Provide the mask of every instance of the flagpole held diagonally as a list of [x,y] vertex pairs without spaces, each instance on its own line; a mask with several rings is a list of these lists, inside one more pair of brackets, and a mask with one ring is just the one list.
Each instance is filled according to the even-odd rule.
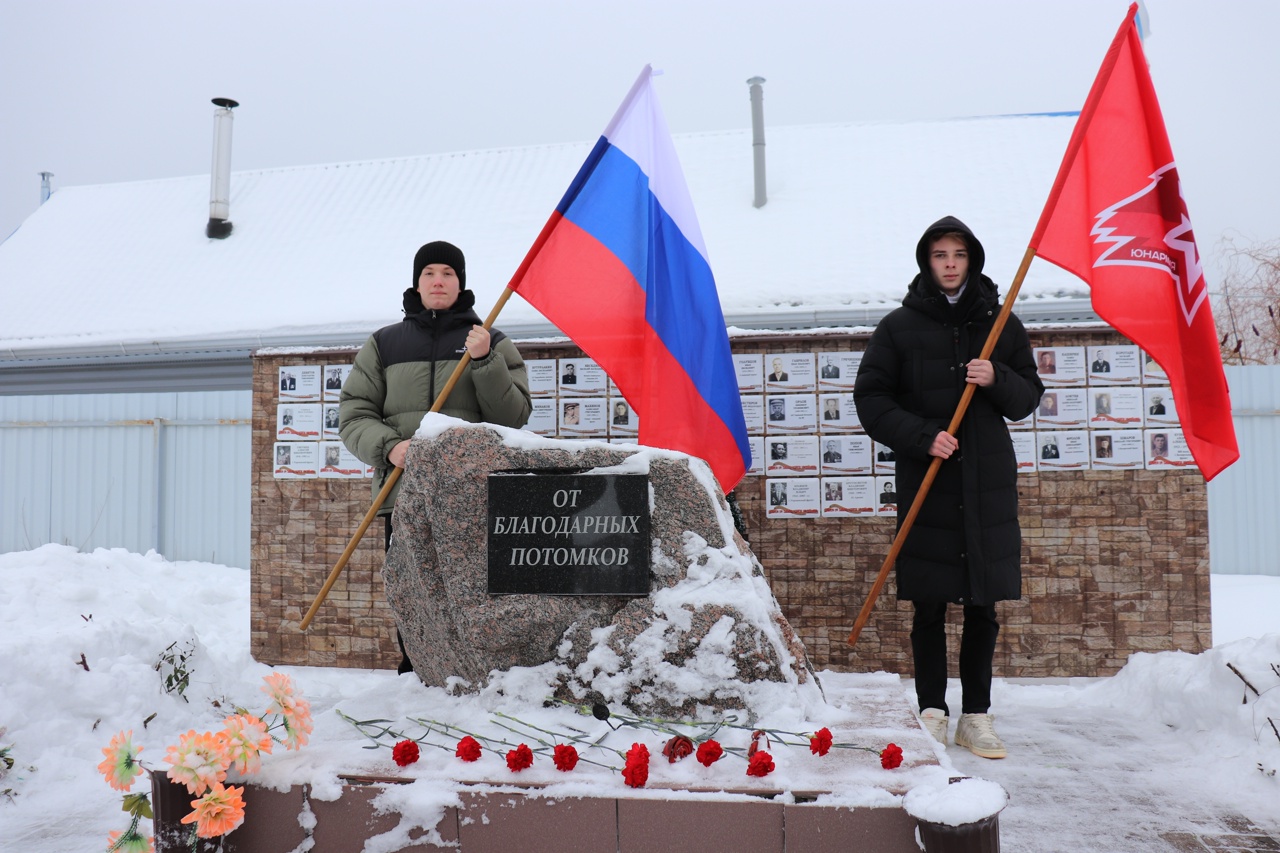
[[[350,540],[300,624],[300,630],[307,631],[316,613],[334,585],[398,480],[404,469],[398,466],[393,468],[384,484]],[[429,411],[435,413],[440,411],[471,359],[469,352],[465,352]],[[482,325],[486,330],[490,330],[496,318],[514,291],[506,288]]]
[[[484,325],[487,329],[512,293],[518,293],[607,371],[626,396],[636,396],[633,407],[651,433],[647,442],[704,458],[727,493],[745,474],[750,451],[724,320],[701,233],[671,138],[651,87],[652,68],[645,66],[534,242]],[[300,626],[305,629],[388,494],[401,470],[395,469]],[[649,407],[651,386],[660,371],[667,399],[681,404]],[[437,412],[467,361],[463,360],[433,408]],[[718,346],[708,355],[707,338],[716,333]],[[615,210],[633,211],[629,216],[614,216]],[[656,205],[663,215],[655,218],[650,215]],[[676,305],[697,309],[672,311]]]
[[[933,457],[907,514],[902,522],[847,640],[850,646],[854,646],[870,617],[871,612],[880,593],[935,479],[943,461],[942,457]],[[993,351],[1012,311],[1012,307],[1034,256],[1036,250],[1028,248],[978,358],[982,360],[988,359]],[[955,436],[978,386],[974,384],[967,384],[954,414],[946,430],[948,434]]]
[[1039,258],[1058,266],[1089,284],[1094,313],[1162,366],[1178,406],[1181,429],[1188,448],[1207,482],[1240,457],[1204,268],[1171,145],[1142,45],[1139,4],[1133,3],[1113,39],[1081,111],[1046,205],[1029,243]]
[[[1023,260],[981,357],[989,356],[1033,257],[1039,256],[1086,281],[1096,314],[1156,358],[1169,376],[1189,448],[1207,482],[1239,458],[1229,396],[1200,263],[1166,131],[1141,46],[1141,9],[1133,2],[1109,48],[1088,95]],[[934,458],[848,639],[854,645],[942,462]],[[1146,195],[1145,204],[1126,224],[1114,221],[1118,209]],[[976,386],[969,386],[947,431],[954,435]],[[1155,195],[1156,182],[1172,175],[1173,191]],[[1112,255],[1127,243],[1137,243],[1128,259]],[[1181,262],[1148,263],[1149,255],[1166,259],[1177,253]]]

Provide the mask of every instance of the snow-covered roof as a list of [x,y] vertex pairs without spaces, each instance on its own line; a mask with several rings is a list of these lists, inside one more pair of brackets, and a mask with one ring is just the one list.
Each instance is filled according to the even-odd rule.
[[[446,238],[464,248],[479,313],[487,314],[589,152],[591,141],[232,173],[230,209],[234,232],[225,241],[205,237],[210,178],[202,176],[61,189],[0,246],[0,279],[6,303],[0,315],[0,360],[23,359],[108,347],[120,352],[205,344],[235,338],[263,343],[359,341],[372,330],[400,317],[400,292],[410,284],[412,255],[422,242]],[[767,129],[768,204],[754,209],[750,130],[676,136],[676,144],[706,241],[727,321],[736,326],[835,325],[878,316],[899,299],[915,270],[914,247],[925,226],[946,213],[965,220],[985,244],[988,275],[1005,286],[1016,271],[1074,125],[1074,115],[1052,114],[925,122],[776,127]],[[1077,306],[1088,293],[1081,282],[1045,262],[1038,262],[1024,283],[1025,312],[1067,303]],[[533,308],[517,298],[509,302],[496,324],[514,335],[549,329]]]

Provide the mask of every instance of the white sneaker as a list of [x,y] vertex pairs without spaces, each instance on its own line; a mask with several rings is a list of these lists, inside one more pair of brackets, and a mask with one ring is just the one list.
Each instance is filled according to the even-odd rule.
[[920,713],[921,722],[925,730],[944,746],[947,744],[947,735],[949,719],[945,711],[937,708],[928,708]]
[[962,714],[958,723],[954,742],[959,746],[965,747],[978,756],[990,759],[1000,759],[1007,756],[1007,751],[1003,743],[993,729],[993,716],[989,714]]

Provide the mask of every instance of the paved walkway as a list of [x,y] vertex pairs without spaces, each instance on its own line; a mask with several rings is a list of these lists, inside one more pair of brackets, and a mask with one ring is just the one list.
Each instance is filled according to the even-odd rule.
[[[987,761],[951,744],[946,751],[958,771],[1001,783],[1010,793],[1010,804],[1000,816],[1002,849],[1024,853],[1059,853],[1073,851],[1202,853],[1206,851],[1280,851],[1280,796],[1270,813],[1244,815],[1228,793],[1213,790],[1211,785],[1189,785],[1187,768],[1161,768],[1158,756],[1169,754],[1168,740],[1183,737],[1169,730],[1156,730],[1146,721],[1093,709],[1019,707],[1009,715],[997,717],[997,728],[1010,750],[1008,759]],[[953,708],[959,705],[958,695],[947,697]]]

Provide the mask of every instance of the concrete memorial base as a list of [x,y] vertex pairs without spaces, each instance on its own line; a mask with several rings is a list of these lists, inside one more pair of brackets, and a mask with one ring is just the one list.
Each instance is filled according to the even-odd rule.
[[236,853],[285,853],[307,849],[329,853],[403,850],[418,853],[447,849],[473,853],[792,853],[871,851],[878,853],[917,853],[917,820],[901,807],[905,794],[913,787],[946,785],[950,772],[940,764],[933,740],[920,726],[898,680],[867,675],[845,694],[854,697],[846,723],[834,731],[835,741],[877,744],[891,741],[903,748],[903,766],[887,772],[873,753],[836,749],[818,761],[803,750],[774,756],[788,769],[806,764],[817,768],[812,776],[792,775],[789,787],[780,787],[773,776],[755,780],[743,775],[743,760],[725,758],[709,777],[725,787],[672,787],[663,783],[665,763],[656,739],[636,729],[619,733],[619,743],[648,739],[657,764],[646,788],[626,788],[617,775],[582,766],[561,780],[523,784],[520,777],[506,772],[444,781],[437,776],[442,763],[466,774],[477,768],[460,764],[449,754],[430,750],[419,764],[377,776],[339,773],[341,794],[298,783],[283,791],[246,785],[246,822],[226,838]]
[[[681,800],[628,797],[557,797],[545,791],[506,786],[459,791],[460,805],[446,807],[430,833],[419,828],[410,831],[406,853],[447,850],[469,853],[774,853],[846,853],[857,849],[879,853],[920,853],[915,839],[916,821],[900,808],[847,807],[826,805],[797,793],[791,803],[782,793],[722,794],[713,800]],[[369,781],[344,785],[341,798],[328,802],[312,799],[304,785],[282,793],[248,786],[245,797],[249,818],[227,839],[234,840],[236,853],[288,853],[310,838],[315,844],[310,849],[327,853],[361,853],[370,838],[396,830],[402,815],[378,810],[374,801],[392,782]],[[308,806],[316,822],[310,834],[288,817]]]

